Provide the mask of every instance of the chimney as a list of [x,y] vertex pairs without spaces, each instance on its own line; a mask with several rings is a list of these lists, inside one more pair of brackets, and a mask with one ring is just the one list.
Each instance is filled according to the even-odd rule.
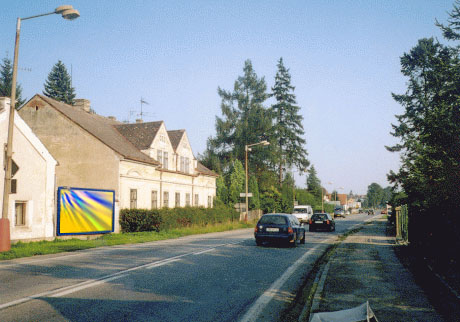
[[136,123],[141,123],[144,121],[141,119],[136,119]]
[[90,113],[91,108],[90,104],[90,100],[84,99],[75,99],[75,104],[73,105],[84,110],[85,112]]
[[114,116],[109,116],[107,117],[109,120],[116,121],[116,117]]

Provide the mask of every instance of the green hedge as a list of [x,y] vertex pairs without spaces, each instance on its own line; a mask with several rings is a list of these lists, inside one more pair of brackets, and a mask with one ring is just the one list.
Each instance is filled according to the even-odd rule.
[[237,220],[239,220],[239,214],[232,208],[225,206],[218,206],[213,208],[194,207],[154,209],[150,210],[144,209],[122,209],[120,212],[120,224],[122,232],[156,231],[157,232],[176,228],[187,227],[194,225],[201,226],[205,226],[211,224],[222,223]]

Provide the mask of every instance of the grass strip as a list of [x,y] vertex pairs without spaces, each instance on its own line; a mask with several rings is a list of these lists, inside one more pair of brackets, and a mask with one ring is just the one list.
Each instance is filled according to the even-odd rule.
[[9,251],[0,253],[0,260],[7,260],[38,255],[54,254],[58,253],[75,251],[99,247],[150,242],[155,241],[178,238],[190,235],[201,234],[216,232],[220,232],[253,227],[253,223],[235,222],[226,223],[204,226],[193,226],[168,230],[169,231],[152,232],[118,233],[106,234],[96,238],[84,240],[76,238],[70,239],[56,239],[52,241],[24,242],[19,242],[12,245]]

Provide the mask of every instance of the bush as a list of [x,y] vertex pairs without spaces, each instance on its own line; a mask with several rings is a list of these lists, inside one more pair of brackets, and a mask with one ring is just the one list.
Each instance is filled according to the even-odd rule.
[[176,208],[168,208],[148,210],[146,209],[122,209],[120,212],[120,225],[123,232],[158,231],[168,230],[176,228],[188,227],[193,225],[198,226],[206,226],[212,224],[228,222],[239,219],[239,215],[234,209],[227,206],[219,205],[213,208],[194,207]]

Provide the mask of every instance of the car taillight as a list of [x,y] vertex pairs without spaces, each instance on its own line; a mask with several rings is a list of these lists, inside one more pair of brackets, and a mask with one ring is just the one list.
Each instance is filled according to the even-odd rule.
[[288,229],[288,233],[292,234],[293,232],[293,231],[292,227],[289,227]]
[[310,219],[309,222],[309,224],[312,224],[312,219]]
[[256,226],[254,230],[255,233],[259,232],[258,231],[258,227]]
[[331,224],[330,223],[330,220],[327,220],[327,225]]

